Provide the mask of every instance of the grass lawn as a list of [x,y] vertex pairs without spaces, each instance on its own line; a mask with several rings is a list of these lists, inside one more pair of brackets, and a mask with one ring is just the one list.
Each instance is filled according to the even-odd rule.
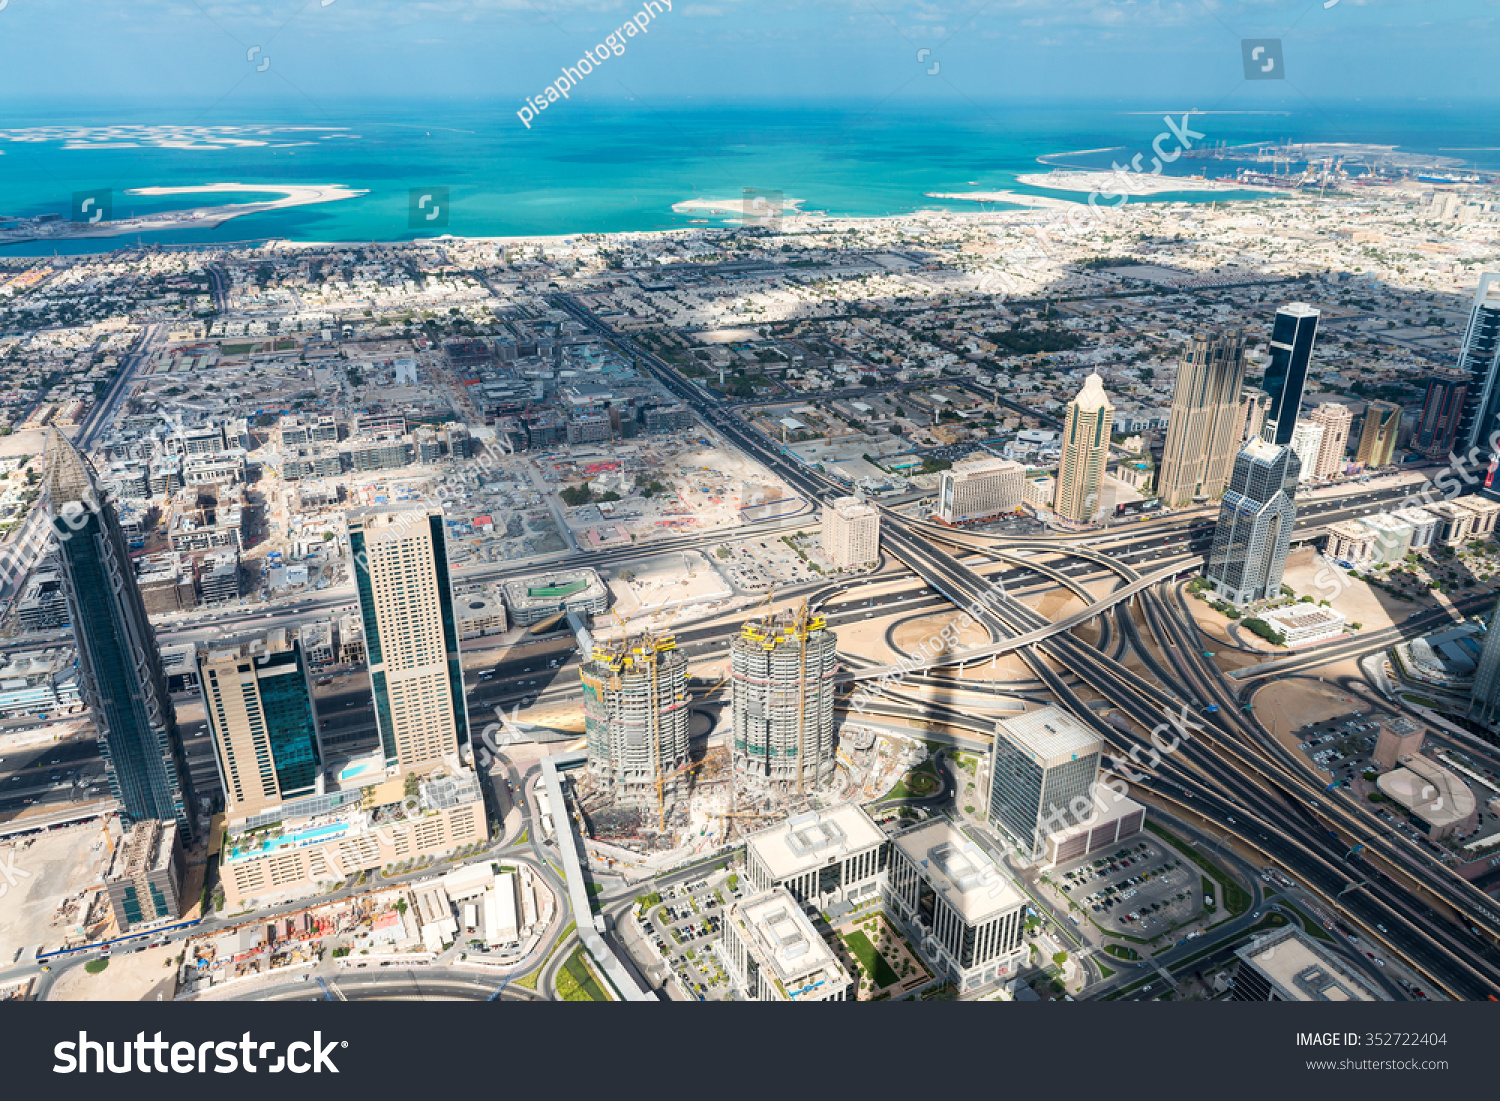
[[109,965],[109,959],[105,958],[92,960],[86,963],[84,969],[87,974],[97,974],[105,970]]
[[[1156,834],[1199,868],[1206,876],[1210,877],[1220,885],[1220,900],[1225,910],[1232,916],[1238,916],[1250,908],[1251,896],[1238,882],[1224,873],[1219,867],[1196,850],[1154,822],[1148,821],[1146,825],[1147,830]],[[1205,889],[1204,894],[1212,893]]]
[[1113,976],[1116,972],[1101,962],[1095,961],[1097,966],[1103,979],[1107,979]]
[[580,944],[559,970],[557,977],[557,991],[564,1001],[597,1001],[601,1002],[610,1000],[593,976],[583,957],[585,950]]
[[1117,958],[1129,961],[1139,960],[1142,956],[1134,949],[1126,945],[1106,944],[1102,950],[1106,953]]
[[878,990],[899,983],[899,976],[884,957],[878,952],[866,934],[861,930],[857,930],[843,938],[851,953],[855,957],[864,973],[871,978]]

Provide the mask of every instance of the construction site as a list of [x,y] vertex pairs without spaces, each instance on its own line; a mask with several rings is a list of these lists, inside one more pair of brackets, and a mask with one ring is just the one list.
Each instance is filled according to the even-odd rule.
[[[699,711],[716,711],[702,737],[693,737],[693,699],[687,688],[689,663],[671,635],[647,632],[604,641],[580,634],[588,655],[581,668],[588,762],[572,790],[591,839],[646,856],[718,843],[862,786],[864,769],[853,766],[864,744],[838,764],[834,709],[837,638],[805,604],[793,610],[765,613],[743,623],[732,641],[729,674],[701,693]],[[730,688],[729,706],[712,702],[726,686]]]

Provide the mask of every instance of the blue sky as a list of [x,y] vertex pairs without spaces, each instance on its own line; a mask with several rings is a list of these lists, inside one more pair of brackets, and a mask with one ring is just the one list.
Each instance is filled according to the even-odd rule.
[[[1500,52],[1500,0],[1287,0],[974,0],[964,3],[891,0],[673,0],[673,5],[579,88],[578,97],[675,103],[751,100],[920,102],[1081,97],[1123,102],[1158,97],[1190,98],[1199,108],[1250,109],[1282,97],[1319,103],[1383,97],[1445,101],[1500,98],[1494,71]],[[196,0],[0,0],[0,103],[125,105],[185,100],[199,109],[240,113],[280,99],[317,104],[352,98],[516,100],[535,91],[640,8],[640,2],[601,0],[275,0],[243,4]],[[1281,38],[1286,81],[1244,81],[1241,38]]]

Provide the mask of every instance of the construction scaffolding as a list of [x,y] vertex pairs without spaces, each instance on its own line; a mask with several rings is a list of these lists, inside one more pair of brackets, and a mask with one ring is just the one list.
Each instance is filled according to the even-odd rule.
[[689,702],[686,686],[688,661],[671,635],[646,634],[617,640],[593,641],[592,654],[582,665],[581,679],[584,692],[587,771],[591,786],[612,797],[616,807],[655,806],[659,826],[664,828],[669,805],[675,802],[689,766]]
[[734,776],[751,784],[765,783],[785,787],[788,794],[801,795],[810,788],[820,787],[833,779],[836,755],[834,709],[837,637],[821,616],[811,614],[805,603],[794,611],[770,614],[745,622],[731,644],[732,752]]

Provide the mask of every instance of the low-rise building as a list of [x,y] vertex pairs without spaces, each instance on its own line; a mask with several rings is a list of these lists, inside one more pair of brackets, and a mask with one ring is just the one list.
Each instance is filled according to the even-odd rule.
[[1115,846],[1138,834],[1144,828],[1146,807],[1125,796],[1107,800],[1108,805],[1086,821],[1049,834],[1047,838],[1046,866],[1054,866],[1078,860]]
[[1257,1002],[1331,1002],[1335,1003],[1389,1001],[1389,997],[1351,968],[1349,964],[1324,948],[1299,928],[1291,925],[1255,938],[1235,951],[1239,964],[1234,977],[1233,1000]]
[[1475,827],[1477,820],[1477,802],[1472,791],[1460,777],[1420,754],[1410,754],[1398,758],[1398,767],[1381,775],[1376,781],[1380,792],[1407,810],[1419,828],[1433,841],[1453,835],[1464,835]]
[[1335,521],[1328,525],[1324,554],[1326,558],[1356,566],[1368,563],[1375,555],[1375,534],[1357,519]]
[[1305,645],[1335,637],[1342,633],[1347,618],[1330,608],[1308,603],[1299,603],[1265,611],[1260,618],[1285,638],[1285,644],[1289,647]]
[[1470,537],[1480,539],[1492,537],[1496,529],[1497,518],[1500,518],[1500,503],[1483,497],[1470,495],[1458,498],[1451,503],[1469,512],[1473,518],[1469,533]]
[[528,626],[566,611],[586,612],[592,615],[601,615],[607,608],[607,591],[595,570],[584,568],[522,577],[506,582],[502,591],[511,622],[519,626]]
[[850,975],[818,933],[789,891],[778,888],[732,904],[725,914],[722,939],[719,949],[735,986],[744,1000],[805,1002],[850,1001],[855,991]]
[[508,622],[503,600],[493,592],[477,591],[456,596],[455,609],[459,624],[459,638],[468,639],[502,633],[507,630]]
[[784,887],[800,902],[823,911],[861,903],[877,894],[889,862],[889,843],[886,835],[860,805],[850,802],[796,816],[752,835],[746,841],[746,878],[760,892]]

